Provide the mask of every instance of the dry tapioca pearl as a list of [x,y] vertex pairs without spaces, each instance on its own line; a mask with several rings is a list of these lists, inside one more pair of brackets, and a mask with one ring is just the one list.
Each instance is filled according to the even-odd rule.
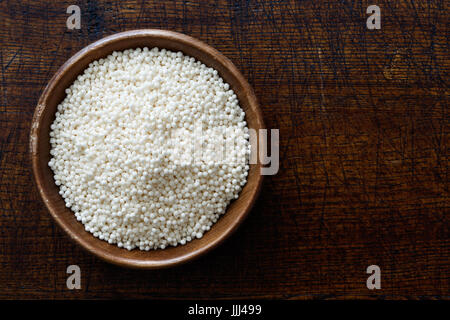
[[[245,114],[238,104],[237,97],[216,71],[190,57],[163,49],[138,48],[113,53],[107,57],[93,62],[89,66],[65,92],[67,96],[58,107],[55,120],[51,126],[50,140],[52,157],[49,164],[54,173],[55,182],[60,188],[60,193],[76,216],[95,237],[129,250],[136,248],[142,250],[163,249],[169,246],[183,245],[195,238],[201,238],[217,220],[231,200],[237,198],[248,174],[249,138]],[[200,156],[196,156],[193,146],[201,146]]]

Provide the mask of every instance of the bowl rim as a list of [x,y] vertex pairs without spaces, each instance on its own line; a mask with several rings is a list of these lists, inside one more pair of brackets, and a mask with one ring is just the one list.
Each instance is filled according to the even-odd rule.
[[141,260],[129,258],[110,253],[95,246],[76,234],[51,205],[52,201],[47,194],[42,182],[45,178],[39,168],[39,140],[42,116],[46,108],[46,102],[59,81],[68,70],[91,52],[115,42],[119,42],[131,37],[147,37],[162,38],[166,40],[179,42],[183,45],[190,46],[197,50],[202,51],[212,57],[225,67],[234,76],[245,91],[250,104],[252,104],[261,129],[266,128],[258,101],[251,86],[233,63],[225,56],[216,49],[193,37],[177,32],[160,29],[137,29],[113,34],[100,39],[86,46],[73,55],[59,68],[48,82],[39,99],[33,115],[29,137],[29,154],[31,158],[31,163],[34,183],[38,190],[39,194],[51,216],[70,238],[74,242],[80,246],[86,251],[109,263],[124,267],[136,269],[158,269],[170,267],[182,264],[204,255],[222,243],[233,234],[249,214],[261,191],[264,176],[259,172],[262,166],[260,162],[256,164],[258,172],[257,177],[257,182],[254,187],[254,193],[247,203],[239,217],[233,220],[229,227],[225,229],[209,242],[202,246],[188,252],[179,257],[162,260]]

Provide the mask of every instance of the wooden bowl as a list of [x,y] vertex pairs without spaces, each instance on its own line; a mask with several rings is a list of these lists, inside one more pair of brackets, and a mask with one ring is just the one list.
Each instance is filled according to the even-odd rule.
[[70,237],[88,251],[106,261],[120,266],[144,269],[162,268],[180,264],[204,254],[221,243],[240,225],[251,209],[259,193],[263,178],[260,172],[262,164],[251,164],[247,182],[240,194],[239,198],[229,205],[226,212],[201,239],[196,239],[183,246],[172,247],[162,250],[143,251],[136,249],[131,251],[109,244],[105,241],[98,239],[84,229],[82,223],[77,221],[72,211],[66,207],[63,199],[59,194],[59,189],[54,182],[53,173],[48,165],[50,158],[50,144],[49,139],[50,125],[54,121],[57,106],[65,98],[65,91],[92,61],[105,57],[113,52],[138,47],[155,47],[164,48],[174,51],[180,51],[201,61],[206,65],[217,70],[222,78],[229,84],[238,97],[241,106],[245,112],[248,127],[258,130],[264,127],[262,115],[252,88],[229,59],[213,48],[198,40],[183,34],[161,30],[149,29],[123,32],[99,40],[81,50],[68,60],[54,75],[41,95],[33,117],[30,135],[30,151],[35,182],[41,196],[51,215]]

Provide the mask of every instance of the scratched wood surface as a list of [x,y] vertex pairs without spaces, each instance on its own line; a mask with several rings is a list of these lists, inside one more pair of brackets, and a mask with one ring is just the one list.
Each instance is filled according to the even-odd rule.
[[[0,298],[300,298],[450,298],[449,161],[449,109],[448,2],[442,1],[209,1],[42,1],[0,0]],[[52,220],[41,202],[33,185],[27,150],[30,122],[38,97],[54,72],[73,54],[90,43],[107,35],[137,28],[160,28],[182,32],[198,38],[215,47],[231,59],[251,83],[261,104],[267,127],[280,129],[280,172],[267,178],[256,206],[239,231],[223,245],[203,258],[181,267],[159,271],[132,271],[106,264],[72,244]],[[69,291],[66,287],[66,267],[71,264],[80,265],[82,273],[82,290]],[[366,267],[373,264],[380,265],[382,289],[375,292],[366,288]],[[66,8],[73,3],[79,5],[82,13],[81,30],[66,29]],[[366,9],[371,3],[381,6],[381,30],[368,30]]]

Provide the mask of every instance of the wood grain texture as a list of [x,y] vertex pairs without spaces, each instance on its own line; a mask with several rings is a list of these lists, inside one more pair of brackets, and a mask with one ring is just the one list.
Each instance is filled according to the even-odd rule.
[[[0,298],[293,298],[450,298],[449,137],[448,83],[450,67],[448,40],[448,2],[442,1],[221,1],[199,2],[193,1],[24,1],[0,0]],[[190,264],[161,271],[126,270],[104,263],[71,243],[46,212],[33,185],[28,154],[28,136],[34,107],[48,80],[69,57],[86,45],[107,35],[137,28],[160,28],[186,33],[214,46],[234,62],[253,87],[261,105],[267,128],[280,128],[280,172],[275,176],[267,177],[257,204],[237,233],[216,250]],[[82,269],[82,290],[66,290],[66,266],[77,263]],[[382,290],[374,292],[366,288],[366,266],[378,264],[382,272]],[[78,3],[82,12],[82,28],[71,31],[66,28],[66,7]],[[381,6],[382,30],[368,30],[366,8],[372,4]]]

